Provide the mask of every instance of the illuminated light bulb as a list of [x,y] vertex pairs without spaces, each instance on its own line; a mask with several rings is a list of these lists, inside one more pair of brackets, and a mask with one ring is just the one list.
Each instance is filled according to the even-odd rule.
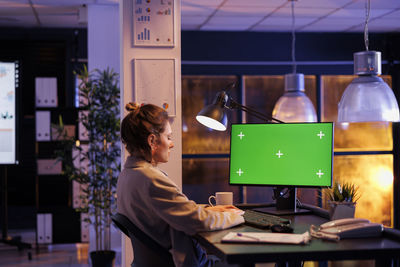
[[347,130],[349,127],[349,123],[348,122],[345,122],[336,124],[335,125],[344,130]]
[[286,122],[316,122],[317,118],[314,106],[310,99],[306,95],[304,92],[304,74],[293,73],[291,74],[285,74],[285,92],[283,96],[279,98],[273,110],[272,115],[273,117]]
[[386,168],[382,167],[379,168],[374,171],[374,177],[376,177],[376,180],[375,180],[379,188],[383,189],[384,190],[389,190],[393,184],[393,180],[394,180],[392,171]]

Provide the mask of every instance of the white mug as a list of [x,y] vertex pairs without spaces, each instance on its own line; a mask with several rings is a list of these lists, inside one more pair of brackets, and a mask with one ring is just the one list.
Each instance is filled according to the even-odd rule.
[[[211,206],[218,205],[232,205],[233,203],[233,192],[216,192],[215,195],[211,195],[208,200],[208,201]],[[215,204],[212,203],[211,199],[215,199]]]

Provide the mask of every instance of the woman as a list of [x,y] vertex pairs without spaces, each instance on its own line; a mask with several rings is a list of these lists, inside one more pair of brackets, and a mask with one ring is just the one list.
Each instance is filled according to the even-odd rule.
[[129,113],[123,120],[121,126],[121,139],[130,155],[126,160],[124,168],[119,177],[117,185],[117,211],[126,216],[137,226],[159,243],[166,247],[172,247],[170,251],[176,266],[209,266],[212,262],[195,240],[190,237],[200,231],[209,231],[227,228],[243,223],[242,211],[231,205],[209,207],[205,205],[200,205],[188,199],[171,179],[162,171],[158,168],[158,164],[168,162],[170,151],[173,147],[171,126],[168,120],[168,115],[165,110],[157,106],[149,104],[141,106],[130,103],[125,106]]

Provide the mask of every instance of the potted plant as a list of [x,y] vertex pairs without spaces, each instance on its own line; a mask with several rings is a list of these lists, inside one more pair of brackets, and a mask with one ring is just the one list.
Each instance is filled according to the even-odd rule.
[[[63,172],[72,180],[84,185],[83,193],[80,197],[83,204],[78,210],[89,215],[87,221],[93,225],[95,234],[96,250],[90,253],[93,266],[113,266],[115,251],[110,251],[111,243],[110,232],[111,220],[110,216],[115,208],[115,188],[120,169],[120,144],[119,140],[120,122],[120,92],[117,73],[109,69],[104,71],[96,70],[90,74],[85,66],[82,71],[77,74],[80,81],[79,87],[80,101],[82,112],[77,121],[87,129],[88,141],[81,141],[74,138],[63,137],[63,148],[56,152],[58,159],[63,162]],[[62,135],[65,131],[61,118],[56,130]],[[87,162],[86,166],[80,167],[78,163]],[[87,149],[82,148],[86,142]]]
[[330,219],[333,220],[344,218],[353,218],[355,213],[355,208],[357,200],[361,197],[357,186],[352,183],[348,182],[338,183],[340,182],[335,182],[334,186],[329,190],[328,195],[329,200],[328,200]]

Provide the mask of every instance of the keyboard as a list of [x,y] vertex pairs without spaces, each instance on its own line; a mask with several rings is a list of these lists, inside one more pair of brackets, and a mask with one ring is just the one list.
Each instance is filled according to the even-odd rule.
[[244,216],[245,222],[245,224],[256,227],[260,228],[264,228],[268,229],[273,225],[280,224],[278,225],[285,224],[290,224],[290,220],[273,215],[265,213],[259,212],[249,209],[250,210],[245,210]]

